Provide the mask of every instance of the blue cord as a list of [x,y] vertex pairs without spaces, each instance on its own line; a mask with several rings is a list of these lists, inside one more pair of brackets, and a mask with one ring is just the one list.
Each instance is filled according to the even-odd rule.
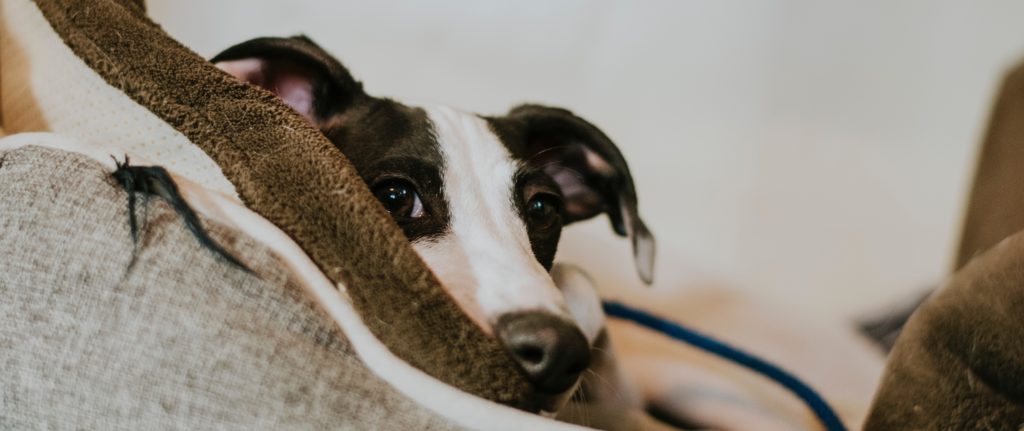
[[632,321],[673,338],[737,363],[753,370],[777,382],[788,389],[804,401],[829,431],[846,431],[845,427],[833,410],[822,397],[807,385],[791,374],[780,368],[757,357],[678,324],[617,302],[603,301],[604,312],[611,316]]

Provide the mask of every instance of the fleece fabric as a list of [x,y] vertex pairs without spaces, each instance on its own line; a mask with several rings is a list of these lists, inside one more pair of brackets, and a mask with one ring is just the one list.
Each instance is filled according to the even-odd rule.
[[980,150],[974,183],[969,200],[956,263],[956,267],[960,268],[976,255],[1024,228],[1024,183],[1021,179],[1021,167],[1024,162],[1024,63],[1012,69],[1005,77],[991,113],[985,138]]

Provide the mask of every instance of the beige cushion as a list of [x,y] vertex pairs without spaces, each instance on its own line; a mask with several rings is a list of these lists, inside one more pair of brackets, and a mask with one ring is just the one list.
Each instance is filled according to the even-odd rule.
[[252,267],[257,275],[248,274],[223,262],[198,245],[169,206],[159,198],[150,198],[138,211],[142,227],[138,249],[133,248],[128,227],[126,196],[97,162],[83,156],[34,146],[0,153],[0,298],[0,425],[0,429],[397,429],[458,429],[400,394],[363,367],[334,323],[312,304],[270,251],[257,242],[208,219],[204,222],[214,238]]

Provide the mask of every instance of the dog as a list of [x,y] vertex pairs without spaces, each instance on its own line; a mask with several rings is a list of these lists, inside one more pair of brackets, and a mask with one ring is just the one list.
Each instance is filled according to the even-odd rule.
[[536,105],[522,105],[501,116],[483,116],[435,105],[414,105],[369,95],[342,64],[306,36],[286,38],[256,38],[228,48],[210,60],[219,68],[239,79],[272,92],[321,131],[345,155],[455,301],[477,326],[503,344],[535,388],[547,398],[543,411],[556,412],[565,404],[591,363],[591,350],[604,324],[598,310],[576,315],[550,274],[563,226],[606,213],[616,233],[631,238],[638,275],[649,284],[652,278],[655,241],[638,213],[636,190],[625,159],[612,141],[597,127],[565,109]]
[[[536,105],[521,105],[500,116],[484,116],[436,105],[406,103],[369,95],[342,64],[307,37],[257,38],[231,47],[211,59],[217,67],[243,81],[269,90],[321,131],[344,154],[460,308],[479,328],[502,343],[539,394],[542,414],[602,429],[791,429],[814,425],[797,401],[781,402],[778,387],[722,367],[721,363],[637,327],[605,319],[595,286],[580,269],[553,263],[561,232],[569,224],[607,213],[613,231],[631,240],[635,265],[642,281],[652,282],[655,239],[638,214],[636,190],[626,161],[616,145],[596,126],[565,109]],[[855,423],[862,417],[881,364],[850,332],[818,321],[802,321],[757,301],[713,291],[678,301],[673,314],[715,323],[720,332],[740,339],[751,330],[734,330],[740,321],[772,329],[744,342],[760,351],[800,352],[782,363],[810,370],[831,359],[821,352],[857,359],[852,372],[823,371],[819,375],[829,397],[853,403],[840,412]],[[826,349],[803,352],[806,340],[825,340]],[[802,417],[804,425],[793,423],[790,417]],[[831,330],[810,334],[817,327]]]

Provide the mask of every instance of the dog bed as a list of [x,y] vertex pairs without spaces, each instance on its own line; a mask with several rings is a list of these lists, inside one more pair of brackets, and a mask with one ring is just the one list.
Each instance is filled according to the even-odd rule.
[[[341,154],[322,135],[269,93],[237,82],[167,36],[146,17],[142,3],[128,0],[0,0],[0,116],[6,136],[0,144],[0,318],[0,428],[164,428],[551,429],[577,428],[519,410],[532,410],[529,386],[506,353],[460,312]],[[165,167],[214,240],[245,265],[236,267],[197,243],[171,206],[156,196],[137,193],[139,231],[135,241],[129,225],[128,195],[111,174],[124,163]]]
[[[579,429],[515,409],[529,409],[529,387],[506,355],[456,308],[336,148],[270,94],[238,83],[174,41],[146,17],[142,3],[128,0],[0,0],[0,130],[10,135],[0,140],[0,325],[0,428],[191,428],[512,429]],[[1019,235],[973,260],[915,314],[896,344],[867,429],[1016,429],[1024,422],[1021,325],[1024,240]],[[964,242],[970,256],[1024,227],[1022,211],[1012,212],[1011,222],[976,238],[969,226],[991,226],[984,214],[998,214],[1018,165],[1002,163],[1006,148],[1022,142],[1021,71],[1012,75],[995,115],[991,132],[981,166]],[[111,174],[123,163],[166,167],[214,240],[246,266],[235,266],[198,244],[175,209],[161,198],[138,193],[138,236],[133,240],[126,192]],[[1001,172],[998,182],[988,181],[988,172]]]

